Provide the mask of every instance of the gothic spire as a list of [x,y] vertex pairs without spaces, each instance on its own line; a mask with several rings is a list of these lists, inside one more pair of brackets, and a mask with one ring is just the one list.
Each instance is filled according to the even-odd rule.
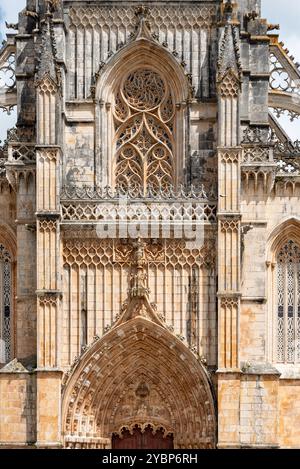
[[56,61],[56,50],[55,39],[52,24],[51,2],[47,2],[47,9],[43,23],[42,30],[42,41],[40,53],[39,63],[37,75],[37,80],[39,81],[45,76],[50,77],[58,85],[60,81],[60,74],[59,68]]

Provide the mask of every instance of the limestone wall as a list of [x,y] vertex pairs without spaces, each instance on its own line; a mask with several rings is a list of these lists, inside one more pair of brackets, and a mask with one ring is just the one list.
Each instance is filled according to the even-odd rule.
[[36,384],[35,375],[27,373],[8,373],[0,372],[0,439],[1,444],[10,446],[33,443],[36,439]]
[[284,448],[300,448],[300,404],[299,400],[300,386],[300,380],[290,379],[292,380],[281,380],[280,383],[278,396],[279,406],[279,426],[278,431],[280,446]]

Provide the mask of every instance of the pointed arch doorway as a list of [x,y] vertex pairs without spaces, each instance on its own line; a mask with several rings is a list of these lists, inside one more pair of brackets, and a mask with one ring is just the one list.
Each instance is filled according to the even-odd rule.
[[[143,316],[137,316],[116,326],[87,350],[67,381],[63,396],[64,447],[73,447],[74,443],[94,445],[113,445],[113,448],[136,448],[165,449],[170,448],[174,438],[174,448],[179,449],[191,448],[206,449],[215,447],[216,428],[215,407],[209,376],[201,363],[183,343],[165,328]],[[124,313],[129,315],[137,309],[137,298]],[[137,426],[142,430],[132,431]],[[163,435],[158,431],[163,428]],[[150,429],[144,432],[150,424]],[[130,435],[123,430],[129,430]],[[119,439],[112,436],[119,435]]]
[[173,434],[165,435],[163,429],[159,429],[154,431],[151,425],[147,425],[143,430],[137,425],[130,431],[125,428],[122,429],[121,436],[118,434],[113,434],[112,439],[112,449],[174,449],[174,443]]

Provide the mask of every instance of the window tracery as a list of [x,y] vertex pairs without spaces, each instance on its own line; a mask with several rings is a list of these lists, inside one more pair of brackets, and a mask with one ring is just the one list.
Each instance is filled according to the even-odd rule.
[[1,322],[0,329],[1,349],[1,353],[0,362],[5,363],[9,361],[11,357],[11,330],[12,289],[12,267],[11,262],[12,262],[10,253],[8,252],[2,244],[0,244],[0,277],[1,299]]
[[277,257],[277,352],[277,361],[280,363],[294,363],[300,361],[300,248],[292,241],[288,241],[281,249]]
[[137,69],[125,77],[115,97],[114,111],[115,137],[115,147],[116,151],[115,164],[115,185],[125,191],[131,188],[141,188],[145,191],[149,186],[155,189],[171,187],[174,182],[174,150],[173,125],[175,109],[173,99],[168,86],[159,74],[151,69]]

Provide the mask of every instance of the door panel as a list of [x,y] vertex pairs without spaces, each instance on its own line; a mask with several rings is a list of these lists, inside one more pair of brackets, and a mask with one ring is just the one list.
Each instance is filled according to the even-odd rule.
[[127,430],[122,433],[123,437],[122,439],[117,435],[113,435],[112,440],[112,448],[115,449],[174,449],[173,439],[173,435],[169,435],[164,438],[163,435],[163,430],[158,430],[154,435],[151,426],[148,426],[143,433],[138,427],[134,427],[132,434]]

